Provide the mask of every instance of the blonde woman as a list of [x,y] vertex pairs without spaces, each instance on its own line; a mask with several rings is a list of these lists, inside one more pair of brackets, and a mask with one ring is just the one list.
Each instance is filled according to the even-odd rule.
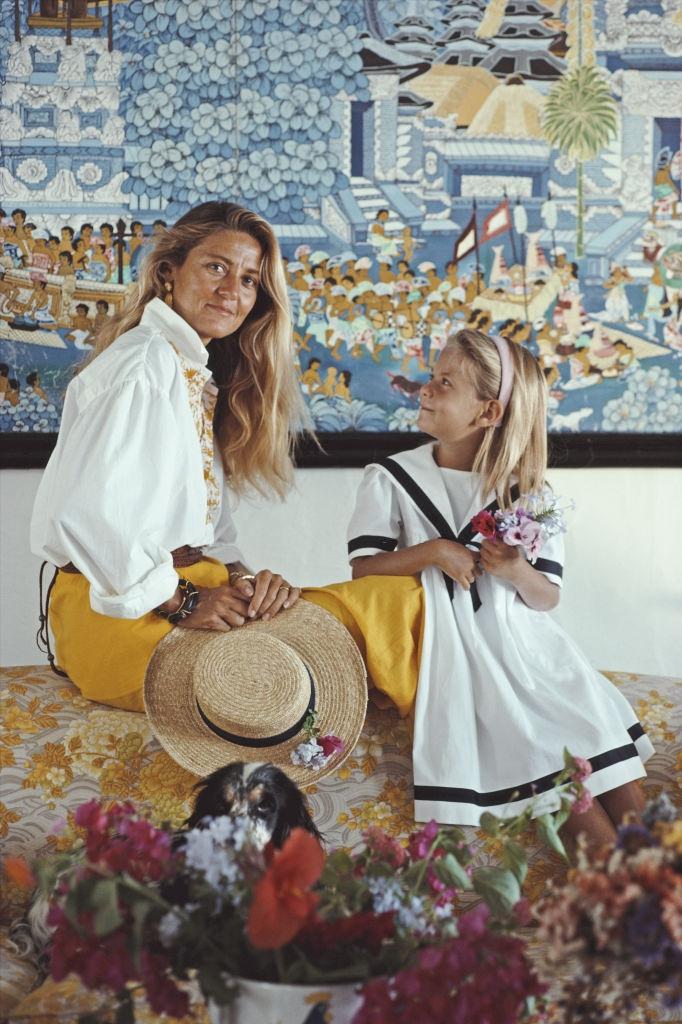
[[[265,494],[284,495],[293,478],[291,452],[294,435],[304,421],[304,405],[296,378],[285,277],[276,237],[270,225],[255,213],[227,202],[207,202],[186,213],[173,227],[159,231],[141,269],[140,280],[123,311],[102,325],[87,364],[68,387],[58,442],[41,482],[32,520],[32,550],[59,568],[49,592],[49,621],[55,640],[56,662],[88,699],[140,711],[145,671],[156,645],[173,628],[225,631],[277,616],[297,602],[301,591],[267,568],[250,574],[237,547],[226,487],[238,494],[252,486]],[[350,630],[379,681],[387,674],[404,676],[406,693],[415,691],[418,635],[403,627],[419,620],[422,596],[417,580],[399,580],[378,595],[364,583],[306,591],[306,597],[333,612]]]
[[563,768],[563,748],[591,762],[583,768],[595,804],[567,823],[567,829],[585,831],[594,842],[612,841],[623,814],[643,807],[636,781],[646,774],[643,763],[654,751],[630,705],[609,681],[595,671],[547,612],[559,603],[564,549],[560,532],[548,538],[532,565],[520,548],[490,538],[490,519],[477,513],[509,508],[524,493],[552,500],[546,485],[546,386],[538,362],[524,347],[466,328],[450,339],[435,367],[432,381],[422,386],[418,425],[436,440],[367,468],[349,531],[349,551],[355,579],[419,574],[425,594],[422,652],[416,702],[413,751],[416,819],[475,826],[485,810],[504,815],[540,797],[535,814],[557,808],[552,778]]

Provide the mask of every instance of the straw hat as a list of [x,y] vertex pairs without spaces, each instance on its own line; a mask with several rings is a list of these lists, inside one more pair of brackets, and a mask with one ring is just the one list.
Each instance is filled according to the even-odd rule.
[[[145,708],[154,733],[168,754],[186,769],[202,777],[233,761],[271,761],[299,784],[312,784],[341,765],[357,742],[366,716],[367,692],[365,664],[351,636],[330,612],[303,599],[268,622],[257,621],[226,633],[175,628],[157,646],[148,667],[144,687]],[[302,725],[313,708],[319,736],[334,735],[344,741],[343,751],[331,757],[323,767],[317,768],[292,764],[291,755],[307,738]]]

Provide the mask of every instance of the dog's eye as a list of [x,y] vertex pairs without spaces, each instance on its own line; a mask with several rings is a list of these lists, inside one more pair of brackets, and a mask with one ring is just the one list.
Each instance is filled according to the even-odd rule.
[[272,796],[268,795],[264,795],[256,806],[256,812],[259,814],[266,814],[272,812],[276,807],[276,803]]

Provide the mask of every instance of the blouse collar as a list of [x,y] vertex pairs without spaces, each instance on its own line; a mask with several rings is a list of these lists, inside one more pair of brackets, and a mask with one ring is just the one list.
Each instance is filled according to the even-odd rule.
[[159,298],[153,298],[145,307],[140,322],[142,326],[158,329],[175,347],[179,353],[192,362],[205,368],[208,358],[208,351],[195,330],[178,314]]

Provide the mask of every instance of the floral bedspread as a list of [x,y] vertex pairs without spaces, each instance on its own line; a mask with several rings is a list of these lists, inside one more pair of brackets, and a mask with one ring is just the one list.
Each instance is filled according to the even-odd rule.
[[[54,676],[46,666],[0,670],[3,729],[0,735],[0,840],[2,855],[32,855],[61,848],[63,824],[71,822],[75,807],[92,798],[129,799],[148,808],[153,820],[180,824],[189,813],[194,776],[175,764],[157,744],[143,715],[103,707],[83,699],[71,683]],[[362,841],[362,831],[373,823],[399,838],[413,829],[410,746],[406,725],[393,710],[371,704],[359,744],[340,770],[308,789],[311,811],[329,846],[354,847]],[[656,796],[663,788],[682,810],[682,680],[607,672],[633,704],[657,751],[648,766],[647,796]],[[48,983],[15,1006],[9,1021],[74,1020],[76,1002],[83,1013],[92,997],[70,982],[55,986]],[[23,965],[12,967],[9,952],[0,945],[4,965],[0,1006],[0,1020],[34,980]],[[528,839],[529,872],[525,890],[530,898],[539,894],[545,879],[562,871],[561,862]],[[0,923],[6,926],[22,907],[24,896],[3,881]],[[470,829],[471,841],[481,861],[496,861],[496,842]],[[104,1010],[97,1007],[97,1019],[107,1020]]]

